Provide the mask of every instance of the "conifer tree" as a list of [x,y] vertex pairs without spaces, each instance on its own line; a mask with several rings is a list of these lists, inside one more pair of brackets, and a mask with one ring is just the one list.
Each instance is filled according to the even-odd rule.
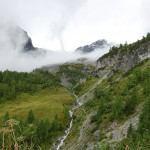
[[6,114],[4,116],[4,124],[8,119],[9,121],[9,113],[7,111]]
[[140,113],[139,121],[138,130],[140,133],[140,134],[144,134],[145,132],[150,133],[150,97],[149,97],[144,104],[142,111],[141,115]]
[[27,121],[28,124],[30,124],[34,123],[35,119],[34,115],[31,109],[28,114]]
[[123,102],[122,97],[120,97],[114,102],[113,107],[113,115],[115,119],[120,119],[118,118],[122,117],[123,111]]
[[133,134],[134,131],[132,130],[134,130],[132,124],[130,122],[130,124],[127,131],[127,138],[132,138]]
[[57,115],[56,114],[53,122],[52,127],[52,128],[54,131],[58,131],[60,127],[60,126]]
[[3,80],[3,74],[1,70],[0,72],[0,82],[4,81]]

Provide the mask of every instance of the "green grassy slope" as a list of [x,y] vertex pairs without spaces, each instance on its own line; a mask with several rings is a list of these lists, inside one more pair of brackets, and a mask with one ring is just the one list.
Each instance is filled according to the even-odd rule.
[[70,117],[68,112],[75,103],[75,99],[70,91],[60,85],[60,79],[56,76],[46,71],[42,71],[29,73],[5,71],[0,73],[0,133],[0,149],[3,148],[10,150],[12,146],[16,145],[16,141],[20,148],[24,150],[27,145],[31,149],[49,149],[52,145],[53,142],[57,140],[58,136],[62,135],[70,123]]
[[62,87],[61,87],[56,89],[50,88],[44,89],[37,92],[31,95],[27,93],[23,93],[18,96],[17,96],[15,100],[0,104],[0,118],[1,122],[6,112],[9,112],[10,116],[16,116],[19,120],[23,118],[24,122],[27,117],[28,113],[32,108],[32,110],[36,118],[43,120],[49,119],[50,123],[53,120],[55,115],[57,114],[60,119],[62,123],[65,123],[65,119],[69,119],[68,118],[64,118],[64,112],[66,108],[68,110],[75,101],[69,91]]
[[[126,120],[130,119],[137,113],[142,113],[138,106],[141,106],[149,98],[150,94],[150,59],[148,59],[133,68],[134,69],[123,75],[121,71],[116,72],[112,77],[105,80],[100,84],[97,88],[94,93],[95,96],[93,100],[91,100],[74,112],[75,118],[74,123],[71,134],[68,137],[66,141],[66,149],[70,147],[82,145],[86,150],[87,146],[87,142],[100,142],[107,139],[108,140],[105,134],[110,126],[113,122],[117,122],[119,126],[119,124],[123,124]],[[133,147],[137,148],[136,145],[143,147],[149,147],[148,142],[143,143],[138,141],[142,139],[141,136],[135,143],[129,141],[132,140],[128,139],[123,143],[118,143],[118,145],[122,145],[122,149],[126,149],[125,148],[125,144],[129,144],[129,147]],[[99,135],[100,139],[95,139],[93,135],[96,131],[100,131]],[[99,149],[108,150],[113,148],[108,146],[99,148]],[[149,141],[150,137],[147,135],[145,140]],[[118,146],[116,146],[116,149],[120,150],[121,148]],[[81,136],[80,142],[76,143],[79,139]],[[85,90],[81,88],[81,92]],[[91,121],[87,121],[89,117]],[[150,122],[148,119],[147,122],[148,124]],[[139,142],[140,145],[136,144]],[[90,122],[86,124],[85,122]]]

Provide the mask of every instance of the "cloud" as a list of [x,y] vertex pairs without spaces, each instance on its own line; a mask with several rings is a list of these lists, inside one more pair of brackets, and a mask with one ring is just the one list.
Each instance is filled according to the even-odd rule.
[[146,32],[150,32],[150,18],[149,20],[150,16],[150,11],[149,7],[150,5],[150,1],[148,0],[142,0],[141,5],[141,17],[140,15],[142,22],[142,24],[144,32],[143,34],[148,33]]
[[[131,42],[135,41],[140,38],[147,33],[150,29],[150,23],[149,19],[150,17],[149,0],[90,0],[0,0],[0,65],[0,69],[11,69],[29,71],[34,68],[39,66],[44,65],[51,63],[62,62],[69,59],[69,57],[73,59],[75,57],[71,54],[65,53],[48,54],[43,60],[42,56],[37,59],[33,59],[27,56],[22,56],[19,52],[22,46],[26,39],[21,35],[17,38],[13,39],[13,37],[17,37],[14,32],[10,34],[11,29],[18,25],[27,31],[33,41],[34,46],[39,47],[45,48],[49,48],[53,50],[73,50],[78,47],[84,45],[91,43],[99,39],[103,39],[104,38],[109,41],[117,43],[123,43],[126,41]],[[18,45],[14,46],[12,40],[17,40]]]
[[[39,47],[45,47],[45,44],[49,43],[53,40],[57,41],[58,49],[64,50],[63,39],[63,34],[69,22],[83,5],[87,0],[75,0],[77,1],[71,0],[33,0],[0,0],[0,58],[0,70],[4,70],[8,69],[10,70],[25,71],[31,71],[37,67],[49,64],[57,63],[61,63],[66,61],[78,57],[74,55],[66,53],[48,53],[44,56],[34,57],[20,53],[24,44],[27,40],[23,34],[17,34],[16,27],[19,26],[33,34],[33,39],[37,37],[39,43],[43,42],[44,44]],[[36,47],[38,46],[40,45],[36,45]]]
[[36,41],[37,46],[44,47],[50,47],[47,45],[51,45],[51,41],[57,41],[57,45],[58,45],[57,49],[64,49],[63,40],[63,36],[65,29],[66,29],[69,22],[83,5],[85,4],[87,0],[29,0],[0,0],[0,17],[1,19],[0,24],[4,23],[7,24],[16,24],[28,31],[32,38],[33,35],[33,42]]

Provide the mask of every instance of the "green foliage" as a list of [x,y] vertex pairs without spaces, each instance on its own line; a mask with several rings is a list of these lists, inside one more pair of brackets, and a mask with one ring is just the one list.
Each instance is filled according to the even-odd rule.
[[149,97],[144,104],[142,111],[139,118],[139,123],[138,130],[140,133],[141,134],[145,134],[145,132],[149,133],[150,135],[150,97]]
[[116,101],[113,103],[113,108],[112,109],[113,113],[112,111],[113,117],[115,119],[121,119],[123,115],[124,104],[123,103],[123,98],[122,97],[118,97]]
[[99,105],[97,113],[93,116],[91,118],[91,122],[97,122],[98,124],[102,122],[103,121],[102,118],[103,115],[110,112],[111,110],[111,106],[112,108],[111,104],[106,102],[104,97],[102,97],[99,101]]
[[134,140],[134,136],[135,132],[133,127],[131,123],[130,124],[127,131],[127,138],[133,138]]
[[[74,64],[75,63],[71,64],[67,64],[60,66],[58,72],[56,74],[57,76],[62,77],[62,76],[66,78],[68,82],[72,84],[72,86],[76,86],[79,83],[80,79],[86,78],[87,77],[89,73],[91,68],[93,67],[89,66],[84,67],[86,66],[82,64],[77,63],[79,64]],[[77,89],[78,91],[78,87],[76,87]],[[79,87],[80,89],[80,84]]]
[[127,100],[125,103],[124,108],[124,113],[125,115],[129,115],[133,113],[134,113],[137,102],[137,93],[136,88],[134,88],[131,94],[131,97],[128,99]]
[[58,131],[60,128],[60,123],[59,123],[57,115],[56,115],[52,124],[52,128],[54,131]]
[[96,78],[87,77],[85,82],[84,83],[76,84],[74,88],[73,86],[73,91],[74,91],[76,95],[80,96],[84,94],[89,91],[92,86],[100,79]]
[[143,84],[144,88],[143,91],[146,96],[149,96],[150,94],[150,79],[149,78],[144,82],[144,86]]
[[1,70],[0,72],[0,82],[4,81],[3,80],[3,74]]
[[[51,125],[47,119],[43,121],[44,120],[38,120],[38,118],[35,118],[33,119],[33,114],[31,110],[28,115],[29,119],[28,123],[32,123],[33,124],[28,124],[22,121],[20,121],[20,122],[14,119],[9,119],[9,115],[8,112],[5,114],[4,119],[5,123],[0,131],[0,137],[3,137],[5,142],[2,142],[4,141],[0,139],[0,148],[4,148],[4,147],[9,150],[11,146],[12,147],[15,147],[15,145],[21,149],[26,149],[26,146],[31,149],[41,149],[38,147],[41,147],[43,149],[49,149],[54,139],[56,140],[56,133],[61,130],[59,120],[56,114],[52,127],[53,126],[52,128]],[[31,122],[31,118],[37,122],[33,121]]]
[[60,82],[60,79],[52,74],[46,71],[41,71],[30,73],[21,72],[9,71],[7,70],[3,72],[0,72],[0,102],[4,102],[8,100],[12,100],[16,98],[16,96],[20,94],[21,93],[25,92],[26,93],[30,93],[30,94],[35,92],[38,90],[43,89],[49,87],[54,87],[59,86]]
[[6,114],[4,116],[4,124],[8,119],[9,121],[9,113],[7,111]]
[[142,36],[144,37],[140,40],[138,40],[138,41],[131,44],[127,44],[127,42],[123,45],[124,44],[120,44],[120,46],[116,47],[117,46],[113,46],[111,49],[110,47],[109,53],[108,53],[104,55],[99,59],[101,59],[111,56],[112,56],[118,53],[123,52],[131,52],[136,49],[140,47],[141,45],[146,43],[150,41],[150,32],[149,34],[148,32],[146,37]]
[[31,109],[28,114],[27,121],[28,124],[30,124],[34,123],[35,119],[34,115]]
[[51,129],[50,124],[48,120],[44,121],[46,122],[42,121],[37,125],[36,134],[36,136],[38,140],[37,140],[39,145],[43,144],[44,143],[45,144],[51,141],[51,131],[52,133]]
[[105,96],[105,94],[103,90],[101,89],[96,89],[94,92],[95,98],[100,98]]
[[[148,59],[147,61],[143,62],[133,69],[127,74],[122,76],[121,75],[119,76],[120,80],[116,82],[115,80],[118,79],[118,73],[117,73],[113,76],[112,80],[108,79],[103,81],[103,82],[94,92],[95,99],[97,99],[100,101],[94,106],[97,107],[97,114],[91,117],[91,122],[96,122],[97,124],[102,123],[102,124],[106,121],[104,120],[105,116],[108,116],[108,120],[111,121],[116,120],[121,121],[125,119],[130,115],[134,113],[136,109],[135,109],[137,105],[146,99],[150,94],[150,73],[149,68],[150,64]],[[101,100],[103,100],[103,104]]]

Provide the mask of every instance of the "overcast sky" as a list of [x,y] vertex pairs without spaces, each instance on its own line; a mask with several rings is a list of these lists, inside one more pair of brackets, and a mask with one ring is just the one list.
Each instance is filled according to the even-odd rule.
[[135,41],[140,38],[148,32],[150,32],[150,10],[149,8],[150,4],[150,0],[0,0],[0,25],[5,24],[16,24],[18,25],[28,32],[29,36],[32,38],[34,46],[39,47],[45,48],[53,50],[60,50],[64,49],[67,51],[72,51],[79,46],[91,43],[99,39],[105,39],[111,42],[118,43],[125,43],[125,41],[131,42]]

